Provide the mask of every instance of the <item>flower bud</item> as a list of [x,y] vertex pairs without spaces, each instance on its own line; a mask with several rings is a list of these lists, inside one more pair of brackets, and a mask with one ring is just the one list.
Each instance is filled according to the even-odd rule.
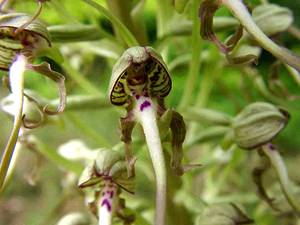
[[273,35],[277,33],[285,31],[292,23],[293,21],[293,16],[291,11],[287,8],[279,6],[275,4],[263,4],[258,6],[253,10],[252,15],[254,19],[257,24],[268,36]]
[[229,225],[248,224],[252,224],[253,220],[248,218],[243,211],[238,208],[235,204],[231,203],[220,203],[216,204],[211,204],[208,208],[204,209],[203,213],[198,217],[196,224],[199,225]]
[[111,180],[127,191],[132,193],[134,188],[133,178],[127,178],[127,169],[125,161],[119,153],[115,151],[108,149],[100,149],[93,163],[86,167],[83,172],[79,179],[78,186],[82,188],[95,185],[102,182],[107,179]]
[[235,143],[240,147],[246,149],[252,149],[271,141],[286,125],[289,119],[289,115],[287,111],[280,109],[273,105],[268,103],[261,102],[257,102],[251,104],[247,106],[236,116],[232,125],[233,129]]

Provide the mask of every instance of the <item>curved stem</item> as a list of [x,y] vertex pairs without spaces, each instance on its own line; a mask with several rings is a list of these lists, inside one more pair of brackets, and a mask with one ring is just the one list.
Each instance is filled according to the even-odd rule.
[[276,148],[272,145],[271,144],[267,144],[263,146],[262,145],[262,149],[265,154],[269,159],[276,172],[279,179],[280,185],[284,195],[287,201],[299,217],[300,217],[300,206],[293,196],[292,191],[290,187],[290,183],[287,170],[285,164]]
[[199,73],[200,67],[201,62],[200,62],[201,40],[199,33],[200,31],[200,24],[198,16],[198,2],[197,0],[193,0],[193,23],[192,38],[191,42],[192,50],[192,58],[190,62],[189,68],[189,72],[183,95],[181,99],[179,107],[183,110],[189,103],[193,94],[194,89],[197,82],[196,81]]
[[2,190],[5,180],[10,163],[18,137],[19,132],[22,122],[23,107],[23,103],[24,97],[23,98],[24,82],[24,75],[26,63],[26,58],[22,55],[18,55],[15,62],[11,65],[9,75],[10,82],[12,93],[14,100],[15,109],[14,122],[13,128],[7,144],[4,151],[1,161],[0,170],[0,190]]
[[272,41],[269,37],[267,37],[257,25],[252,18],[244,4],[243,4],[241,0],[222,0],[222,3],[226,6],[233,12],[235,16],[240,22],[247,31],[261,46],[283,62],[288,64],[293,67],[299,71],[300,71],[300,58],[296,55],[287,49],[279,46]]
[[135,107],[136,114],[142,125],[144,132],[150,155],[152,161],[155,174],[156,178],[156,206],[155,225],[165,225],[166,196],[166,192],[167,182],[165,161],[162,148],[159,132],[157,124],[156,115],[154,108],[154,105],[152,101],[149,97],[141,97],[137,100],[136,109]]
[[91,6],[96,9],[108,19],[117,27],[125,42],[129,47],[136,46],[140,44],[138,42],[132,34],[126,27],[124,24],[123,24],[106,9],[102,6],[96,2],[92,0],[82,0]]

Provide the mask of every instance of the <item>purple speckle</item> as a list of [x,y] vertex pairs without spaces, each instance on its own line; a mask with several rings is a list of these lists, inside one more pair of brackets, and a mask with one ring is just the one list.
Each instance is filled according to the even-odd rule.
[[150,102],[146,100],[146,101],[143,102],[140,106],[140,111],[142,111],[146,108],[152,105],[151,104]]
[[141,97],[138,95],[135,96],[137,100]]
[[112,208],[109,200],[108,199],[104,199],[101,204],[101,206],[107,205],[106,206],[109,212],[111,212],[111,208]]
[[273,144],[269,143],[269,149],[272,150],[276,150],[276,148]]

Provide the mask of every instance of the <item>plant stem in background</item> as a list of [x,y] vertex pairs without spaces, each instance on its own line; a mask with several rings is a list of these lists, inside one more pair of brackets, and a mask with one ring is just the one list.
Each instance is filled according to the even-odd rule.
[[152,100],[148,97],[140,97],[137,101],[136,107],[135,109],[137,117],[140,121],[142,125],[150,155],[152,161],[156,179],[156,204],[155,225],[164,225],[165,223],[166,200],[167,180],[165,161],[158,128],[157,123],[155,110],[154,109]]
[[122,38],[129,48],[130,47],[139,45],[138,41],[135,38],[132,34],[126,27],[125,25],[121,23],[119,19],[114,16],[106,9],[102,6],[96,2],[92,0],[82,0],[94,8],[98,11],[104,16],[111,21],[118,30],[119,31]]
[[286,199],[297,215],[300,217],[300,206],[293,196],[293,195],[292,191],[290,187],[290,183],[287,170],[283,160],[275,146],[271,144],[267,144],[262,146],[262,150],[267,157],[268,157],[271,163],[277,174],[281,187],[282,190]]
[[11,159],[13,155],[14,149],[17,141],[20,128],[22,124],[23,108],[23,102],[24,98],[23,94],[24,86],[24,74],[26,66],[26,58],[22,55],[18,55],[16,59],[13,63],[10,68],[9,75],[11,90],[13,95],[15,108],[14,122],[12,131],[7,144],[5,148],[1,159],[0,172],[0,191],[2,190],[5,180]]
[[199,34],[200,32],[200,24],[198,16],[198,6],[199,1],[197,0],[193,0],[193,6],[192,4],[193,14],[193,27],[191,44],[192,48],[192,58],[189,67],[189,72],[184,90],[184,92],[179,105],[179,108],[184,109],[189,103],[193,94],[194,88],[196,83],[197,77],[199,74],[200,65],[201,39]]
[[157,17],[156,15],[157,21],[157,37],[160,38],[164,36],[165,32],[167,29],[168,23],[171,16],[171,13],[170,9],[171,5],[171,1],[169,0],[157,0],[156,3]]
[[288,50],[288,49],[281,47],[276,44],[268,37],[267,37],[257,25],[252,18],[244,4],[243,4],[241,0],[222,0],[222,3],[229,8],[242,25],[247,31],[261,46],[283,62],[288,64],[293,67],[299,71],[300,71],[300,58],[296,55]]
[[[134,36],[141,45],[146,45],[147,43],[147,36],[145,30],[146,29],[141,29],[141,27],[135,27],[133,19],[131,16],[131,9],[132,11],[131,5],[128,1],[120,0],[107,0],[107,4],[109,9],[110,9],[110,12],[122,22]],[[115,30],[118,35],[121,36],[119,33],[119,29],[115,26]],[[138,18],[141,20],[144,18]]]

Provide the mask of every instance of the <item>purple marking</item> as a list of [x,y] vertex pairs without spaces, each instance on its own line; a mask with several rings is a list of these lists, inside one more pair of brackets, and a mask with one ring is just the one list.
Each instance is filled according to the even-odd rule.
[[272,150],[276,150],[276,148],[273,144],[269,143],[269,149]]
[[141,97],[138,95],[135,96],[137,100]]
[[109,200],[108,199],[104,199],[101,204],[101,206],[102,206],[106,205],[109,212],[111,212],[111,208],[112,208]]
[[145,100],[140,106],[140,111],[142,111],[146,108],[152,105],[151,104],[149,101]]
[[110,197],[112,200],[114,193],[114,191],[110,191]]

